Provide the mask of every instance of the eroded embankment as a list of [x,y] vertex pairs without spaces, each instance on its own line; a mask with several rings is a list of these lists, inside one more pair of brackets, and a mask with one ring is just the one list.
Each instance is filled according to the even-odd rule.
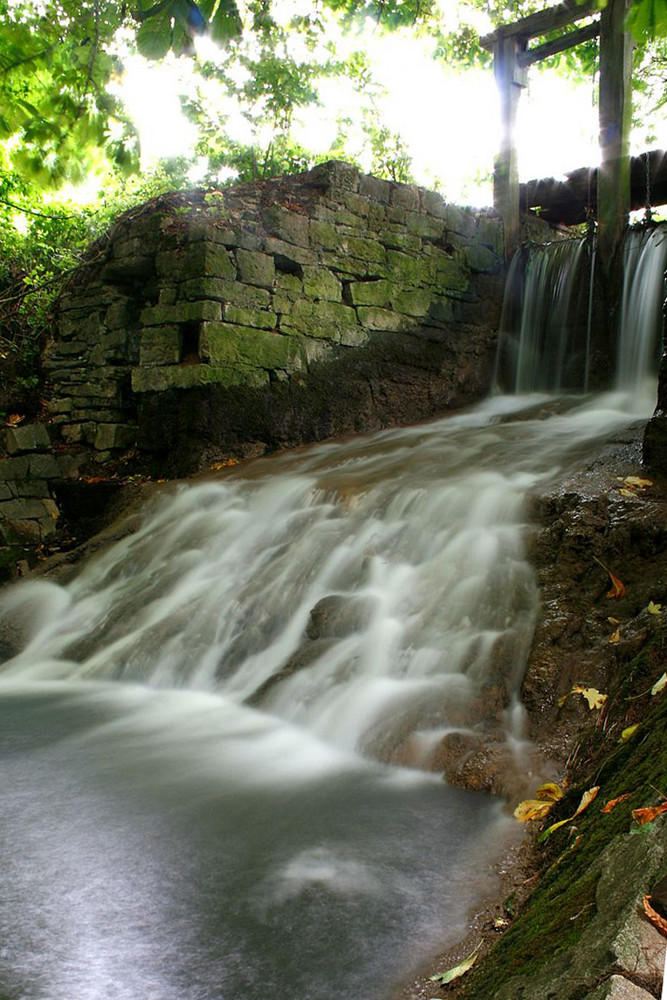
[[[649,484],[633,481],[648,479],[641,467],[638,429],[605,450],[583,473],[533,501],[538,524],[532,551],[542,594],[541,612],[523,687],[530,737],[561,770],[564,796],[543,820],[534,822],[523,850],[502,865],[506,895],[472,918],[468,937],[434,964],[432,974],[455,966],[478,946],[483,957],[465,975],[446,986],[425,977],[403,993],[404,998],[451,998],[457,1000],[641,1000],[660,995],[666,941],[646,917],[642,900],[648,895],[655,909],[663,914],[664,879],[667,874],[667,819],[663,815],[641,826],[632,811],[662,804],[667,796],[667,689],[662,687],[667,659],[667,485],[652,475]],[[576,685],[601,692],[600,708],[590,708],[586,696],[572,690]],[[545,838],[548,827],[569,818],[590,798],[589,806]],[[612,586],[610,572],[624,587]]]

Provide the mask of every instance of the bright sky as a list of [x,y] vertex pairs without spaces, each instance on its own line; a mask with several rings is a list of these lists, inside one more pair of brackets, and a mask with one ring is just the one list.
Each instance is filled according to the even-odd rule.
[[[375,78],[387,92],[375,101],[390,128],[400,134],[412,158],[412,171],[418,184],[440,189],[450,201],[481,205],[492,203],[490,179],[498,138],[498,107],[492,70],[456,73],[431,56],[432,41],[417,38],[408,31],[382,35],[370,21],[362,25],[354,38],[340,41],[339,45],[352,45],[367,52]],[[593,102],[593,82],[576,88],[555,73],[533,69],[521,100],[517,135],[521,180],[560,175],[568,170],[597,163],[597,112]],[[192,85],[188,60],[175,60],[162,66],[149,65],[139,57],[126,58],[121,93],[141,135],[143,163],[147,168],[161,158],[190,154],[196,140],[195,128],[182,116],[177,92]],[[314,152],[327,152],[336,133],[336,120],[342,115],[359,120],[359,96],[349,81],[328,80],[319,85],[321,106],[301,112],[294,128],[295,137]],[[252,141],[247,122],[232,101],[228,108],[227,130],[237,138]],[[369,170],[361,151],[361,131],[352,129],[348,150]],[[211,83],[210,101],[225,101],[225,95]],[[286,14],[303,0],[284,0]],[[218,50],[212,55],[223,61],[225,55]]]

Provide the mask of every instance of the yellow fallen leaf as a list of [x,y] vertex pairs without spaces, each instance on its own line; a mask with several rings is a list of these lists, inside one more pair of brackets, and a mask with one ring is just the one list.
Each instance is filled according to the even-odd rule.
[[541,801],[555,802],[563,798],[564,793],[561,787],[555,783],[551,782],[548,782],[541,785],[536,792],[536,798]]
[[553,807],[554,802],[535,799],[529,799],[521,801],[516,807],[513,814],[518,821],[523,823],[543,819]]
[[662,691],[667,685],[667,673],[663,672],[659,679],[653,685],[650,692],[652,697],[654,696]]
[[556,823],[551,826],[539,836],[539,840],[542,841],[546,839],[557,829],[571,822],[586,809],[587,809],[597,796],[601,786],[595,786],[583,793],[582,798],[576,811],[571,817]]
[[635,491],[625,488],[621,488],[619,491],[620,495],[627,497],[636,497],[637,495]]
[[619,642],[621,638],[620,626],[615,629],[615,630],[610,637],[608,641],[612,644],[615,644]]
[[590,710],[601,709],[604,705],[608,696],[600,692],[596,689],[582,685],[574,685],[570,693],[579,693],[587,700]]
[[620,743],[624,743],[631,739],[639,727],[639,724],[634,724],[624,729],[622,732],[618,742]]
[[659,615],[662,609],[662,604],[655,603],[652,601],[650,601],[647,607],[647,611],[653,615]]
[[619,625],[620,621],[616,618],[610,615],[607,619],[608,622],[613,625]]
[[481,941],[471,954],[459,964],[443,973],[437,973],[429,977],[430,981],[438,982],[442,985],[445,985],[464,975],[476,962],[481,945]]
[[625,485],[637,487],[641,489],[653,485],[653,481],[648,479],[634,476],[628,476],[622,480]]

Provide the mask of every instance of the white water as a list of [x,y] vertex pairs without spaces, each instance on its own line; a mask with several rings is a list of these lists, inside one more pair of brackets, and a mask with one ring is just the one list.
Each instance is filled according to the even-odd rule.
[[531,248],[525,267],[521,252],[517,252],[508,270],[507,287],[519,301],[512,303],[512,295],[507,296],[501,322],[500,353],[504,380],[512,391],[519,393],[542,391],[558,392],[570,389],[583,390],[586,384],[588,345],[580,343],[578,334],[584,291],[587,302],[589,287],[584,288],[585,274],[584,263],[589,243],[583,239],[573,239]]
[[626,391],[645,391],[645,387],[654,383],[661,352],[662,336],[662,313],[664,276],[667,265],[667,228],[660,227],[649,230],[638,230],[628,233],[624,246],[624,280],[621,315],[618,338],[617,387]]
[[[526,497],[652,408],[652,398],[617,393],[585,401],[552,404],[547,397],[495,398],[473,411],[424,425],[317,447],[252,465],[215,480],[182,486],[149,517],[140,531],[95,559],[69,587],[30,581],[9,589],[0,600],[0,629],[23,631],[23,650],[4,664],[0,689],[0,857],[0,990],[12,1000],[266,1000],[382,1000],[445,940],[461,935],[469,908],[489,882],[482,859],[501,849],[515,829],[496,803],[446,787],[438,777],[387,762],[423,760],[444,732],[493,725],[519,756],[522,748],[517,692],[533,627],[538,592],[526,559]],[[310,610],[331,596],[351,601],[346,633],[309,640]],[[297,653],[303,667],[256,694]]]

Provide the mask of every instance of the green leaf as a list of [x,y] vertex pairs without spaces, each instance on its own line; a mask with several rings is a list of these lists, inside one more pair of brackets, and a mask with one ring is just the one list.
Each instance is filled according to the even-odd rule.
[[137,47],[141,55],[150,60],[157,60],[165,57],[172,43],[171,24],[168,15],[163,13],[158,16],[150,17],[139,26],[136,33],[136,39]]
[[221,44],[242,34],[242,21],[235,0],[219,0],[218,5],[210,19],[210,37],[216,43]]

